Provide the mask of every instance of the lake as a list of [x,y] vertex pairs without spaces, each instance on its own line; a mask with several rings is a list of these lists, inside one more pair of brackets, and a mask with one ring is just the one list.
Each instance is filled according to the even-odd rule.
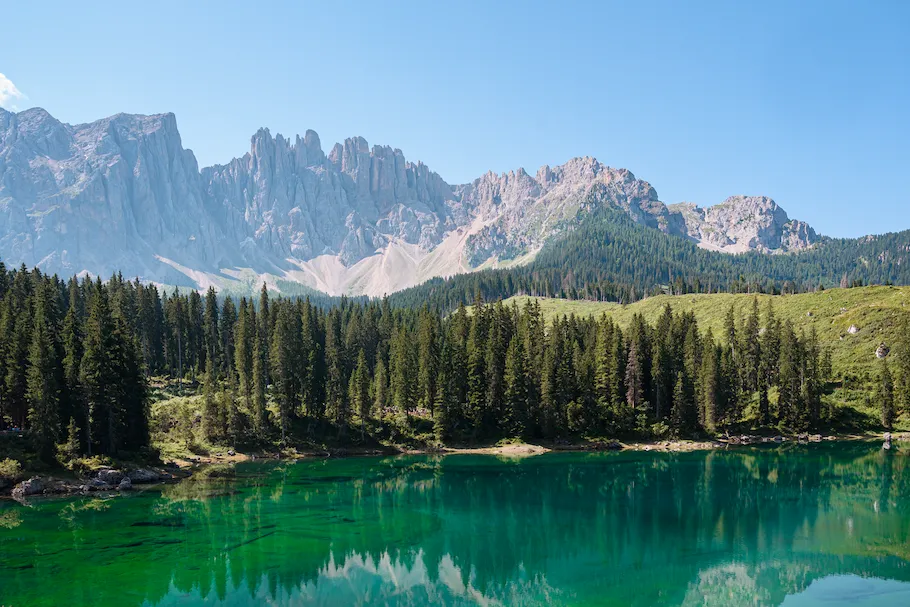
[[210,468],[208,476],[120,496],[37,500],[27,507],[11,502],[0,503],[0,605],[19,607],[57,606],[434,605],[666,605],[773,606],[910,605],[910,474],[907,454],[865,442],[685,453],[552,453],[518,460],[476,455],[416,456],[244,463],[232,468]]

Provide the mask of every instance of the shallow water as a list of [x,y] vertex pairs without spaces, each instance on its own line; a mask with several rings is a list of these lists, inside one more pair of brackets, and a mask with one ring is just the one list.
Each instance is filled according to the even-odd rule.
[[243,464],[215,476],[117,497],[35,501],[29,508],[8,502],[0,506],[0,605],[31,606],[379,605],[783,605],[787,607],[910,605],[910,472],[907,454],[858,443],[695,453],[548,454],[519,461],[487,456],[454,455]]

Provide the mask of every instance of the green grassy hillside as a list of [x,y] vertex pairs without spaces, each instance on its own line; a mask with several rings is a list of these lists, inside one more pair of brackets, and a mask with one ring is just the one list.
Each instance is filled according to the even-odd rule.
[[[758,298],[763,317],[770,299],[778,318],[791,321],[797,330],[815,327],[821,342],[831,349],[836,386],[831,397],[836,405],[849,405],[864,414],[873,415],[876,409],[872,399],[872,386],[878,372],[875,350],[881,342],[892,348],[898,339],[902,321],[910,316],[910,287],[877,287],[831,289],[814,293],[791,295],[705,294],[651,297],[629,305],[536,297],[547,319],[557,315],[598,316],[604,313],[610,314],[621,326],[627,326],[635,313],[641,313],[648,322],[655,322],[666,304],[670,304],[675,312],[693,311],[702,328],[711,328],[717,336],[722,334],[725,315],[732,304],[739,321],[745,318],[751,308],[753,299]],[[517,296],[506,300],[523,305],[530,297]],[[855,324],[858,333],[851,334],[847,331]]]

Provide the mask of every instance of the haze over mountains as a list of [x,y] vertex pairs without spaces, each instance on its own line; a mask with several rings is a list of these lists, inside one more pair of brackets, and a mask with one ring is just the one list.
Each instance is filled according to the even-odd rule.
[[63,124],[38,107],[15,114],[0,109],[0,258],[8,265],[26,264],[64,275],[84,272],[105,277],[116,271],[165,284],[224,287],[234,282],[293,281],[330,294],[380,295],[413,286],[433,277],[528,262],[553,237],[582,224],[598,204],[623,210],[636,222],[672,235],[692,239],[705,248],[728,252],[755,250],[770,253],[797,251],[812,247],[820,239],[807,223],[791,219],[770,197],[734,196],[705,209],[689,203],[665,205],[652,186],[625,169],[610,168],[590,157],[573,158],[559,167],[541,167],[533,176],[522,169],[499,175],[489,172],[467,184],[451,185],[422,163],[406,160],[401,150],[369,144],[359,136],[334,145],[326,154],[314,130],[290,140],[262,128],[252,136],[250,152],[225,164],[200,169],[192,152],[183,147],[173,113],[148,116],[121,114],[81,126]]

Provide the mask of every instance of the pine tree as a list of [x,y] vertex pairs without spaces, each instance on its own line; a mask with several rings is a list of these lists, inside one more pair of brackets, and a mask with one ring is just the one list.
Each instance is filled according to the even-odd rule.
[[413,380],[414,364],[412,350],[407,332],[403,327],[399,327],[394,337],[390,351],[390,389],[391,403],[398,414],[405,422],[409,424],[409,417],[414,407],[414,392]]
[[340,336],[340,315],[336,308],[326,315],[325,336],[325,353],[326,375],[325,385],[326,405],[330,415],[339,428],[339,432],[344,433],[350,420],[350,404],[347,398],[347,384],[345,380],[344,357],[343,347]]
[[611,367],[613,355],[613,334],[615,329],[612,320],[604,313],[598,324],[595,345],[595,356],[594,387],[595,396],[599,411],[599,416],[605,420],[611,416],[613,399],[612,386],[613,371]]
[[78,458],[82,455],[81,438],[81,431],[76,424],[74,419],[70,418],[67,428],[65,441],[57,446],[57,458],[60,463],[66,465]]
[[633,412],[628,409],[626,391],[625,378],[627,362],[626,351],[623,334],[620,328],[615,326],[611,348],[610,373],[610,392],[613,416],[618,430],[630,430],[634,422]]
[[700,386],[698,390],[700,401],[700,414],[702,426],[709,432],[715,432],[719,418],[719,393],[721,389],[719,377],[719,353],[715,344],[712,332],[709,329],[704,341],[702,361],[700,376]]
[[429,308],[425,306],[421,311],[419,318],[418,331],[418,390],[419,406],[432,412],[435,402],[435,395],[439,363],[439,358],[437,329],[434,318],[430,313]]
[[362,348],[358,354],[356,364],[349,383],[349,400],[352,406],[357,413],[360,419],[361,437],[362,442],[365,436],[365,428],[366,422],[370,417],[371,402],[369,393],[370,385],[369,371],[365,352]]
[[[252,365],[252,404],[251,417],[254,434],[260,439],[265,436],[266,428],[267,387],[266,370],[266,348],[260,333],[256,332],[253,336]],[[255,316],[249,318],[254,321]]]
[[[217,298],[214,288],[210,286],[207,292],[204,305],[204,324],[203,331],[204,349],[206,361],[212,360],[214,364],[212,371],[216,375],[221,366],[221,335],[219,329],[219,318]],[[206,372],[208,375],[208,368],[206,364]]]
[[62,373],[56,340],[57,330],[53,325],[54,313],[52,309],[54,305],[53,297],[43,285],[37,290],[33,327],[32,339],[29,351],[27,377],[27,392],[29,429],[41,457],[46,461],[52,461],[60,432],[60,388]]
[[527,373],[528,366],[523,342],[519,336],[515,334],[510,341],[506,356],[504,380],[504,404],[509,420],[507,431],[514,436],[525,436],[528,428],[528,389],[529,379]]
[[74,420],[75,426],[81,424],[87,428],[88,421],[84,416],[85,408],[83,400],[83,390],[79,380],[80,374],[80,365],[83,354],[83,345],[82,324],[79,310],[80,306],[80,294],[77,281],[71,280],[69,287],[69,303],[62,327],[63,369],[63,392],[66,403],[64,410],[67,415]]
[[801,388],[800,375],[800,358],[799,345],[792,326],[788,320],[781,328],[780,333],[778,383],[779,391],[777,416],[779,421],[791,427],[796,427],[798,423],[798,416],[801,408],[800,399]]
[[286,440],[287,433],[290,428],[291,419],[295,416],[301,407],[301,394],[302,388],[300,374],[303,362],[300,349],[301,319],[296,307],[279,299],[275,305],[278,309],[276,321],[272,331],[271,355],[270,359],[274,393],[278,406],[278,414],[283,444]]
[[194,420],[189,405],[184,403],[179,406],[177,424],[179,435],[184,443],[184,447],[189,450],[191,449],[195,440],[194,427]]
[[644,403],[643,371],[639,359],[637,344],[633,342],[629,351],[624,381],[626,388],[627,402],[629,409],[633,412],[638,412]]
[[373,410],[377,412],[380,419],[384,419],[385,413],[389,405],[389,390],[386,366],[381,356],[378,355],[375,367],[374,374],[372,391],[373,395]]
[[472,430],[472,438],[476,439],[480,433],[486,405],[486,385],[485,336],[483,328],[483,321],[479,316],[482,312],[476,310],[467,347],[468,351],[467,370],[467,394],[465,410],[466,416]]
[[115,345],[113,353],[114,378],[116,378],[114,389],[114,398],[116,405],[117,444],[115,449],[135,452],[149,446],[150,439],[146,376],[142,363],[141,348],[137,338],[133,334],[126,318],[118,311],[114,318],[113,340]]
[[226,388],[221,393],[219,403],[226,430],[226,434],[232,444],[237,444],[244,430],[243,419],[237,404],[236,386],[233,380],[229,380]]
[[92,454],[93,445],[97,440],[101,454],[112,454],[116,452],[117,403],[114,388],[111,380],[115,375],[113,360],[111,356],[115,349],[114,329],[107,295],[99,280],[95,285],[90,300],[88,316],[85,328],[84,353],[80,365],[80,384],[83,388],[86,410],[88,453]]
[[677,376],[673,392],[672,407],[670,418],[670,425],[672,430],[677,436],[687,433],[690,429],[689,424],[691,404],[687,383],[684,372],[680,372]]
[[216,399],[216,388],[215,363],[213,357],[207,357],[204,381],[204,400],[202,420],[203,426],[203,432],[207,440],[211,442],[225,434],[224,429],[221,425],[221,417],[219,413],[219,404]]
[[270,373],[269,349],[267,346],[272,330],[272,311],[270,307],[267,285],[264,281],[260,291],[259,308],[258,316],[259,322],[258,336],[263,346],[260,353],[261,357],[263,385],[267,386],[270,382],[271,378]]
[[253,353],[253,344],[254,334],[252,328],[253,323],[250,318],[248,306],[245,299],[241,299],[238,316],[234,330],[235,342],[234,355],[234,365],[239,384],[239,391],[247,411],[251,413],[253,409],[252,397]]
[[740,347],[742,354],[742,382],[745,390],[750,393],[759,390],[762,357],[758,298],[753,298],[751,311],[747,318],[746,323],[739,337],[741,342]]

